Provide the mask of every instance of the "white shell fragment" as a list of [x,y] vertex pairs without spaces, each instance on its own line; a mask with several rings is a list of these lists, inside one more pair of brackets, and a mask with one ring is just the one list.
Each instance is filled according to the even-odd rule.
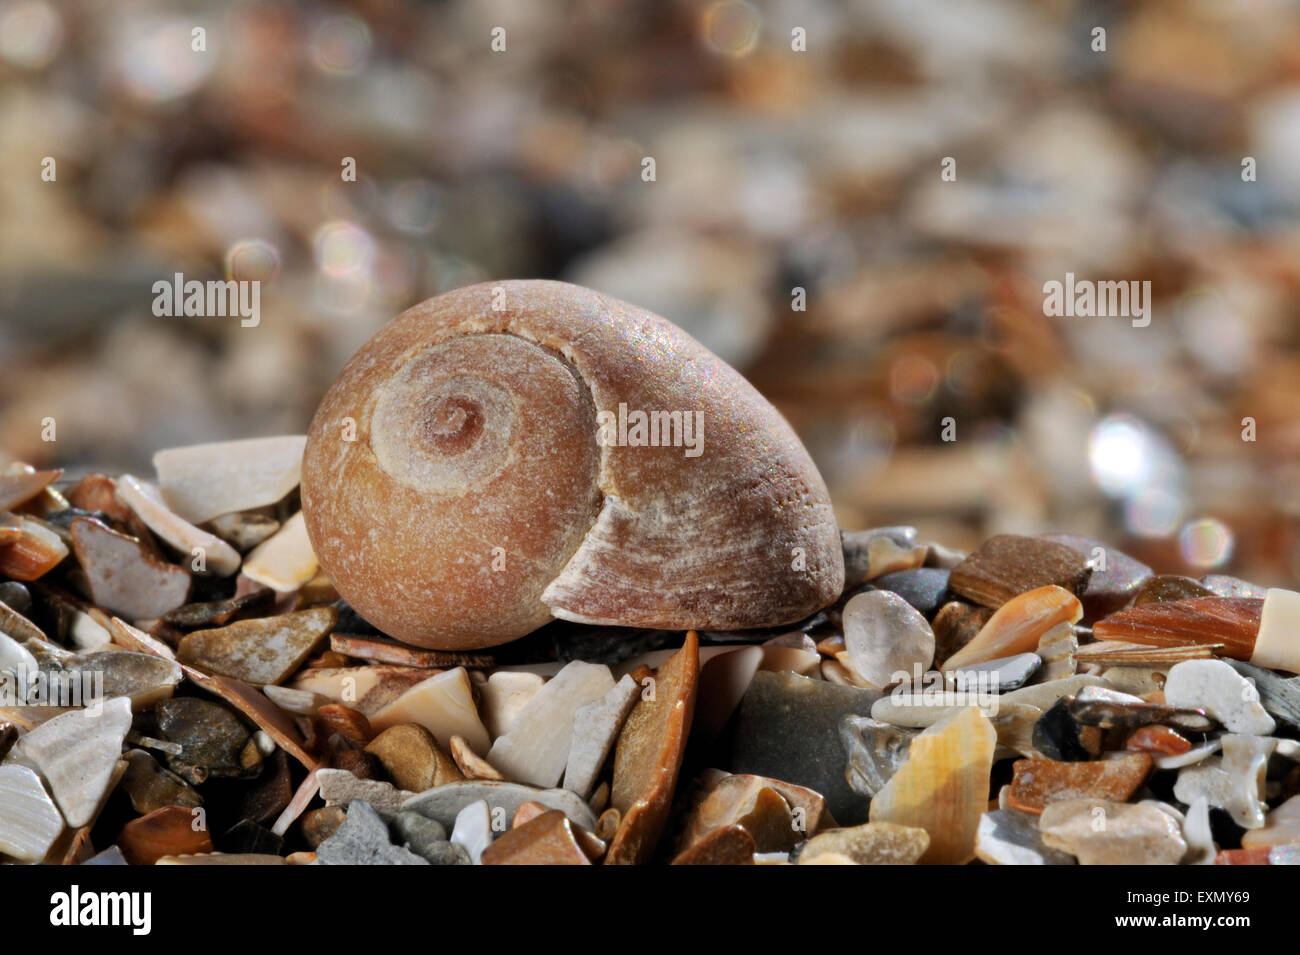
[[1256,829],[1264,827],[1266,807],[1263,796],[1267,762],[1277,741],[1270,738],[1229,734],[1222,738],[1223,755],[1181,769],[1174,787],[1174,795],[1179,801],[1190,805],[1198,798],[1204,798],[1209,805],[1226,810],[1236,823],[1246,829]]
[[520,712],[512,729],[495,741],[487,755],[487,761],[509,779],[542,787],[554,787],[561,779],[572,741],[575,714],[581,706],[600,699],[616,685],[607,666],[573,660],[533,696]]
[[929,669],[935,650],[934,633],[925,618],[901,596],[890,591],[878,590],[857,594],[846,603],[842,614],[845,645],[854,670],[875,687],[885,687],[897,681],[896,673],[901,672],[910,676],[917,665],[923,672]]
[[370,717],[371,727],[377,732],[400,723],[415,722],[429,731],[444,750],[449,749],[451,736],[463,736],[477,755],[484,755],[489,745],[488,734],[479,717],[467,672],[463,666],[436,674],[417,684]]
[[1231,733],[1265,736],[1272,733],[1277,725],[1262,705],[1253,683],[1221,660],[1191,660],[1177,664],[1170,670],[1165,688],[1166,701],[1170,706],[1203,709],[1222,724]]
[[42,785],[40,779],[32,769],[26,766],[11,763],[0,766],[0,853],[23,862],[40,862],[64,828],[64,820]]
[[492,673],[478,685],[480,693],[480,712],[483,721],[493,739],[505,734],[511,729],[520,711],[541,688],[546,680],[538,673],[499,670]]
[[1276,669],[1300,675],[1300,593],[1279,588],[1272,588],[1267,591],[1264,601],[1259,628],[1250,660],[1252,664],[1268,669]]
[[630,675],[626,675],[601,698],[579,707],[574,714],[572,738],[562,786],[585,798],[590,792],[619,732],[641,693],[641,687]]
[[168,508],[157,488],[125,473],[114,482],[117,494],[153,532],[184,554],[192,555],[195,549],[201,550],[208,571],[224,577],[233,574],[239,569],[241,559],[239,554],[230,544],[188,522]]
[[480,865],[483,851],[489,846],[493,838],[491,816],[488,804],[485,800],[478,800],[464,807],[457,815],[449,841],[466,849],[473,864]]
[[306,435],[293,435],[204,444],[164,450],[155,454],[153,460],[163,498],[175,513],[194,524],[200,524],[221,515],[276,503],[296,487],[299,481]]
[[296,590],[315,576],[318,569],[317,559],[312,549],[302,512],[298,512],[286,521],[279,531],[255,548],[244,560],[242,571],[245,576],[279,592],[290,592]]
[[115,697],[104,702],[97,712],[91,708],[65,713],[45,722],[17,741],[9,758],[38,771],[48,784],[69,826],[76,828],[91,822],[106,793],[121,754],[122,744],[132,721],[130,701],[128,697]]

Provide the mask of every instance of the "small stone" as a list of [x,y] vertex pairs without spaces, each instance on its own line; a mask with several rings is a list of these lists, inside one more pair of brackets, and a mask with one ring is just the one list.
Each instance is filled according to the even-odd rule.
[[485,800],[478,800],[462,808],[457,815],[453,825],[450,841],[464,848],[474,865],[482,864],[482,854],[493,842],[492,821],[488,804]]
[[932,629],[935,635],[936,643],[934,666],[942,668],[950,657],[972,641],[995,612],[989,608],[976,606],[962,601],[950,601],[941,608],[932,620]]
[[1261,828],[1249,830],[1242,835],[1242,849],[1252,849],[1300,842],[1300,796],[1293,796],[1268,813]]
[[1213,864],[1217,850],[1212,834],[1208,801],[1203,797],[1198,797],[1190,804],[1183,822],[1183,835],[1189,846],[1188,852],[1182,861],[1183,864],[1192,865]]
[[278,684],[295,672],[330,632],[337,620],[337,611],[332,607],[318,607],[278,616],[239,621],[218,629],[195,631],[181,641],[178,652],[179,661],[207,672],[234,678],[253,685]]
[[482,865],[589,865],[590,861],[580,844],[572,823],[562,812],[551,809],[521,826],[508,830],[482,852]]
[[535,801],[551,809],[558,809],[583,828],[597,831],[597,820],[589,806],[572,791],[565,789],[542,789],[518,783],[483,780],[466,780],[442,785],[411,797],[401,808],[405,811],[413,811],[435,820],[447,828],[454,826],[457,815],[466,805],[479,800],[486,801],[494,814],[499,810],[507,819],[512,818],[523,802]]
[[1264,737],[1227,734],[1221,738],[1222,754],[1180,769],[1174,788],[1174,795],[1179,801],[1189,805],[1199,797],[1204,797],[1210,806],[1224,809],[1240,827],[1247,829],[1258,829],[1265,825],[1264,787],[1268,761],[1276,746],[1277,740]]
[[1084,608],[1084,621],[1094,621],[1127,607],[1153,575],[1152,568],[1120,551],[1091,538],[1062,534],[1046,535],[1044,539],[1069,547],[1083,556],[1092,568],[1092,574],[1079,596]]
[[481,695],[480,709],[483,721],[493,740],[504,735],[513,727],[519,713],[531,698],[541,689],[545,682],[543,677],[536,673],[500,670],[489,675],[484,683],[480,685]]
[[401,789],[417,793],[464,778],[454,761],[439,746],[433,735],[421,725],[411,723],[393,725],[376,736],[365,746],[365,751],[376,756],[395,785]]
[[153,460],[163,498],[178,515],[195,524],[202,524],[220,515],[247,510],[278,502],[297,486],[306,436],[283,436],[204,444],[158,451]]
[[210,778],[252,776],[261,770],[261,756],[247,729],[229,710],[219,704],[190,697],[176,697],[162,702],[155,707],[154,712],[159,734],[164,741],[181,744],[182,750],[179,755],[167,754],[167,766],[192,785],[200,785]]
[[193,525],[176,514],[166,504],[157,488],[126,473],[116,480],[115,489],[120,500],[131,508],[148,528],[182,554],[194,556],[196,549],[202,554],[204,564],[210,572],[223,577],[232,575],[240,569],[241,560],[239,552],[225,541]]
[[346,817],[346,809],[339,805],[328,805],[307,812],[302,817],[301,832],[309,847],[314,850],[341,826]]
[[309,582],[318,573],[319,565],[310,543],[303,514],[299,512],[288,519],[274,535],[259,545],[243,559],[241,573],[247,578],[281,593],[291,593]]
[[137,710],[145,709],[171,696],[175,686],[181,682],[183,675],[181,668],[174,662],[151,654],[128,651],[108,650],[83,656],[76,662],[65,665],[65,673],[84,673],[87,677],[95,673],[102,682],[102,692],[105,697],[126,697],[130,699],[132,707]]
[[760,852],[790,851],[800,839],[800,830],[794,823],[790,804],[765,778],[746,775],[728,775],[721,779],[701,796],[687,817],[678,847],[679,852],[687,849],[716,829],[740,824],[749,832]]
[[830,814],[842,823],[853,824],[867,821],[867,800],[852,789],[845,777],[846,758],[840,738],[840,724],[846,716],[871,716],[873,703],[882,698],[880,691],[840,686],[791,674],[759,671],[739,708],[731,766],[734,771],[783,780],[822,793]]
[[1191,733],[1207,733],[1219,728],[1218,723],[1200,709],[1182,708],[1161,704],[1143,702],[1139,699],[1127,700],[1106,699],[1088,695],[1086,689],[1066,703],[1071,715],[1082,726],[1094,726],[1104,729],[1120,728],[1128,729],[1155,724],[1164,724],[1171,728]]
[[319,844],[316,850],[317,863],[327,865],[428,865],[428,861],[404,848],[392,844],[385,821],[366,802],[358,800],[349,804],[344,821],[332,835]]
[[1261,703],[1269,714],[1293,730],[1300,730],[1300,677],[1284,678],[1270,671],[1251,664],[1235,660],[1223,660],[1231,667],[1254,684]]
[[160,561],[138,540],[112,530],[97,520],[89,518],[78,518],[72,522],[71,531],[73,546],[96,604],[117,614],[134,619],[160,617],[187,602],[191,581],[186,569]]
[[830,829],[813,836],[800,849],[798,859],[799,865],[814,864],[818,857],[830,853],[842,855],[859,865],[913,865],[922,860],[931,844],[931,835],[923,828],[884,822],[872,822],[854,827]]
[[574,711],[571,739],[562,786],[584,797],[589,794],[626,720],[641,693],[641,688],[629,674],[625,676],[602,697],[581,706]]
[[543,787],[554,786],[560,782],[573,740],[575,714],[581,706],[601,699],[616,686],[609,669],[606,665],[572,661],[528,700],[509,732],[495,741],[487,754],[488,761],[511,779]]
[[1265,598],[1269,589],[1246,581],[1233,576],[1210,574],[1202,577],[1199,583],[1217,596],[1232,597]]
[[1133,602],[1134,607],[1151,604],[1175,602],[1198,597],[1215,596],[1214,592],[1190,577],[1174,575],[1156,575],[1149,579],[1140,589]]
[[926,558],[928,547],[917,542],[917,531],[915,527],[899,526],[841,533],[845,567],[845,587],[856,586],[886,574],[922,566]]
[[1083,798],[1112,800],[1126,803],[1144,782],[1152,769],[1152,757],[1142,752],[1101,760],[1086,762],[1065,762],[1046,759],[1023,759],[1015,762],[1008,804],[1009,808],[1038,815],[1051,803]]
[[871,801],[869,815],[870,822],[891,822],[925,829],[930,835],[930,845],[922,859],[926,864],[963,864],[973,858],[978,819],[987,806],[989,780],[996,743],[996,728],[978,708],[965,707],[944,718],[912,740],[908,759]]
[[401,723],[416,723],[430,731],[444,751],[449,747],[451,735],[463,736],[480,756],[489,752],[489,742],[487,731],[479,717],[467,671],[462,666],[430,676],[408,689],[390,703],[373,713],[366,711],[364,696],[358,707],[369,716],[372,727],[378,732]]
[[257,688],[234,678],[205,674],[195,669],[186,667],[185,674],[191,682],[226,701],[251,721],[267,736],[310,771],[316,767],[316,761],[305,751],[305,741],[292,719]]
[[934,634],[925,618],[898,594],[885,590],[863,592],[851,598],[844,608],[842,617],[846,648],[852,662],[853,669],[874,686],[884,687],[898,681],[898,672],[910,675],[915,666],[927,671],[933,659],[935,644]]
[[687,633],[683,647],[656,670],[653,699],[641,696],[624,724],[616,745],[611,803],[622,815],[620,826],[607,851],[606,864],[642,864],[652,856],[666,823],[691,726],[699,678],[699,651],[697,634],[693,631]]
[[167,614],[162,618],[164,622],[184,630],[201,629],[217,627],[248,617],[259,617],[272,612],[275,602],[275,592],[268,589],[261,589],[246,594],[226,599],[186,604]]
[[1075,654],[1079,646],[1073,623],[1062,622],[1043,633],[1038,642],[1037,654],[1042,660],[1042,666],[1036,674],[1036,682],[1047,682],[1075,675],[1077,668]]
[[756,848],[754,839],[743,825],[732,825],[714,829],[672,859],[671,865],[753,865]]
[[415,793],[398,788],[388,782],[357,777],[354,773],[339,768],[321,768],[316,771],[321,797],[330,805],[348,806],[357,801],[364,801],[375,812],[386,818],[394,817]]
[[1264,600],[1210,596],[1168,602],[1143,604],[1112,615],[1094,624],[1093,633],[1097,640],[1143,643],[1158,646],[1182,646],[1192,644],[1215,644],[1224,646],[1224,654],[1240,660],[1250,660],[1259,628]]
[[214,846],[206,828],[194,826],[197,809],[178,806],[165,806],[128,822],[119,833],[116,842],[130,865],[154,865],[161,857],[214,852]]
[[121,758],[123,741],[131,726],[130,701],[123,696],[104,701],[97,715],[90,709],[68,712],[47,721],[18,740],[8,758],[38,771],[49,787],[68,825],[74,828],[88,825],[94,818],[109,789]]
[[1075,855],[1081,865],[1173,865],[1179,863],[1187,851],[1187,844],[1181,834],[1178,820],[1151,803],[1128,804],[1091,799],[1080,799],[1054,803],[1046,807],[1039,819],[1039,827],[1044,845]]
[[960,650],[947,658],[943,665],[945,672],[976,663],[1036,650],[1043,634],[1063,623],[1076,624],[1082,616],[1082,606],[1074,594],[1058,586],[1051,585],[1014,595],[1002,604],[976,636]]
[[903,728],[867,717],[848,715],[840,723],[840,737],[847,755],[846,778],[853,791],[868,798],[874,797],[906,760],[911,742],[919,733],[919,729]]
[[948,592],[949,571],[930,567],[918,567],[885,574],[875,579],[868,586],[875,590],[893,592],[902,598],[927,620],[938,612]]
[[966,686],[1000,694],[1009,692],[1024,686],[1040,667],[1041,659],[1037,653],[1022,653],[972,664],[948,672],[949,683],[958,688]]
[[[446,847],[450,845],[446,828],[436,821],[414,812],[404,811],[398,813],[392,824],[393,829],[409,850],[426,859],[432,864],[457,864],[446,860],[449,855],[459,856],[463,851],[462,847],[455,847],[458,852],[450,853]],[[471,864],[467,853],[463,856],[465,864]]]
[[1084,592],[1093,569],[1085,557],[1071,547],[1045,539],[1015,535],[998,535],[988,539],[950,572],[949,587],[953,592],[976,603],[996,609],[1020,594],[1050,586],[1061,587],[1073,595]]
[[1036,815],[1009,808],[986,812],[981,816],[977,832],[975,851],[977,858],[989,865],[1075,865],[1073,855],[1048,847],[1043,843]]
[[47,794],[37,774],[27,766],[8,763],[0,766],[0,855],[9,856],[21,862],[41,862],[64,829],[64,820],[59,810]]
[[1188,752],[1192,743],[1171,727],[1159,725],[1140,726],[1130,734],[1125,744],[1125,749],[1136,752],[1144,752],[1162,755],[1178,755]]
[[180,777],[161,766],[150,753],[137,749],[132,749],[123,754],[128,766],[119,786],[126,792],[135,811],[143,815],[168,805],[175,805],[191,808],[201,806],[203,802],[202,797]]
[[481,757],[474,753],[462,736],[452,736],[450,742],[450,755],[464,778],[474,779],[505,780],[504,776]]
[[280,522],[273,517],[268,509],[252,510],[220,515],[207,522],[217,536],[228,542],[242,553],[246,553],[273,535],[280,527]]
[[1267,736],[1275,730],[1276,723],[1261,703],[1254,685],[1225,662],[1220,660],[1194,660],[1180,663],[1171,668],[1165,686],[1165,698],[1170,706],[1201,709],[1218,721],[1231,733]]
[[1101,735],[1098,729],[1085,727],[1074,718],[1069,708],[1069,701],[1063,698],[1048,708],[1036,722],[1032,731],[1031,740],[1032,747],[1050,759],[1071,762],[1092,760],[1101,754]]
[[318,708],[314,717],[315,731],[318,737],[327,738],[336,734],[355,746],[364,747],[375,735],[365,715],[353,708],[336,703],[328,703]]

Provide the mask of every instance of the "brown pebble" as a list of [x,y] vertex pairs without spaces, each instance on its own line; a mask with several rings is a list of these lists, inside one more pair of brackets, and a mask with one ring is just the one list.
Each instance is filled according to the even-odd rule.
[[1152,603],[1174,602],[1195,597],[1214,596],[1214,592],[1192,578],[1178,575],[1156,575],[1147,581],[1134,598],[1134,607]]
[[195,832],[196,810],[178,806],[166,806],[130,821],[124,825],[117,838],[117,844],[129,864],[136,865],[151,865],[164,856],[213,852],[213,844],[209,833],[204,827]]
[[1191,749],[1192,743],[1171,727],[1160,725],[1147,725],[1134,730],[1128,737],[1125,744],[1126,749],[1130,751],[1156,753],[1162,755],[1180,755]]
[[1091,798],[1127,802],[1151,773],[1152,759],[1148,753],[1129,753],[1115,758],[1082,762],[1066,762],[1044,759],[1022,759],[1013,764],[1014,775],[1008,798],[1009,807],[1033,814],[1040,814],[1048,804],[1075,799]]
[[579,842],[573,824],[564,813],[558,810],[549,810],[519,827],[510,829],[495,840],[482,853],[481,860],[483,865],[590,865],[591,861]]
[[1013,535],[997,535],[988,539],[950,572],[949,590],[978,604],[996,609],[1019,594],[1050,585],[1059,586],[1077,595],[1083,591],[1092,572],[1086,558],[1071,547],[1042,538]]
[[418,793],[434,787],[464,779],[463,775],[451,757],[441,750],[432,734],[422,726],[412,723],[403,723],[384,729],[366,745],[366,751],[376,756],[397,788]]
[[300,825],[302,834],[309,847],[314,850],[326,839],[333,835],[346,818],[346,810],[344,806],[332,805],[311,810],[303,814]]
[[672,859],[672,865],[754,865],[753,857],[757,849],[754,839],[746,828],[740,824],[715,828]]
[[180,662],[209,673],[234,678],[256,686],[281,683],[295,672],[317,645],[322,642],[337,622],[338,612],[334,607],[318,607],[281,615],[237,621],[220,628],[193,631],[180,641],[176,657]]
[[612,840],[621,821],[621,813],[615,808],[611,807],[602,812],[597,821],[596,834],[607,842]]
[[517,809],[511,823],[511,828],[516,828],[549,811],[547,807],[535,801],[524,801]]
[[971,642],[992,616],[994,611],[990,608],[977,606],[961,601],[950,601],[939,610],[932,623],[936,644],[933,666],[940,669],[947,659]]

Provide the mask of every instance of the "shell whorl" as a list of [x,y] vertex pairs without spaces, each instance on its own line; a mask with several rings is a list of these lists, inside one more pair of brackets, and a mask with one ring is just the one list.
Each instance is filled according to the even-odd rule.
[[[788,425],[739,375],[670,323],[625,303],[562,282],[518,281],[462,288],[411,308],[380,331],[349,362],[315,414],[304,458],[302,492],[309,533],[323,567],[356,610],[386,633],[415,644],[448,649],[491,646],[525,634],[555,616],[585,622],[650,627],[731,629],[793,622],[836,598],[844,582],[838,535],[824,484]],[[697,411],[710,428],[703,455],[687,458],[680,447],[609,446],[599,440],[598,414],[620,407]],[[355,441],[341,438],[348,421],[355,422]],[[790,569],[796,548],[802,556],[802,570]]]

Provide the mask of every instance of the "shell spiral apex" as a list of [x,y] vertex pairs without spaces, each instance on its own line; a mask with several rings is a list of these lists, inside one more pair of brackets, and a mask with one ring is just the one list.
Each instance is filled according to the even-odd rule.
[[557,617],[580,622],[668,629],[735,629],[781,625],[803,618],[837,598],[845,582],[841,546],[826,487],[804,448],[779,413],[738,373],[673,324],[642,309],[581,287],[553,281],[510,281],[464,287],[416,305],[384,327],[348,362],[314,416],[304,455],[300,488],[307,528],[318,558],[340,593],[366,619],[394,638],[433,649],[472,649],[508,642]]

